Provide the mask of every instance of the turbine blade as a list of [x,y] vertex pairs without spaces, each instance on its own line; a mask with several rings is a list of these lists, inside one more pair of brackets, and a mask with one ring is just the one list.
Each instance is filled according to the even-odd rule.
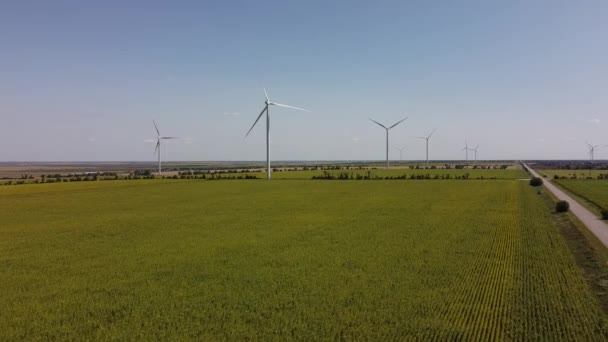
[[157,132],[157,136],[160,136],[160,133],[158,128],[154,120],[153,119],[153,123]]
[[269,97],[267,93],[265,87],[264,90],[265,96],[267,101],[269,101]]
[[382,124],[370,118],[368,119],[380,126],[383,127],[383,128],[388,130],[388,128]]
[[415,138],[423,139],[427,139],[427,137],[423,137],[417,136]]
[[250,129],[245,136],[246,138],[255,126],[266,110],[267,110],[268,106],[269,105],[266,105],[253,124]]
[[178,139],[181,137],[174,137],[170,136],[172,137],[160,137],[160,139]]
[[156,155],[160,145],[160,140],[157,139],[157,142],[153,156],[154,155]]
[[396,126],[407,119],[409,118],[407,117],[405,117],[405,118],[399,121],[388,128],[389,129],[390,129]]
[[431,137],[437,129],[436,127],[434,130],[433,128],[433,130],[428,136],[429,140]]
[[275,105],[281,107],[289,108],[298,110],[307,112],[311,112],[310,111],[302,108],[291,106],[283,104],[278,103],[270,102],[271,105]]

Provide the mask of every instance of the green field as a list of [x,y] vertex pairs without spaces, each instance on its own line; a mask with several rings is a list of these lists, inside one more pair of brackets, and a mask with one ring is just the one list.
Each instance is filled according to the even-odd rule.
[[552,223],[548,208],[525,182],[512,180],[430,181],[259,181],[141,180],[6,186],[0,188],[0,340],[218,340],[318,340],[322,339],[391,340],[556,340],[606,341],[606,319],[562,238]]
[[553,181],[567,190],[582,198],[586,201],[593,205],[598,209],[603,208],[608,208],[608,180],[584,179],[561,179]]

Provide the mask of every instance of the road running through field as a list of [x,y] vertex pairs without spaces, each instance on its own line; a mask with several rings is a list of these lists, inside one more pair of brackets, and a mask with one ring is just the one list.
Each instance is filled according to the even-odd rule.
[[558,199],[567,201],[570,205],[570,211],[602,242],[604,246],[608,247],[608,225],[593,213],[581,205],[577,201],[553,184],[549,179],[541,177],[539,174],[528,165],[524,163],[524,165],[534,177],[542,178],[544,187],[554,194]]

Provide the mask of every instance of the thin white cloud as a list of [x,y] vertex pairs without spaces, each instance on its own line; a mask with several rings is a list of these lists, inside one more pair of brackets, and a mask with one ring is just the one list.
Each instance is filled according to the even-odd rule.
[[588,120],[588,122],[594,124],[599,125],[600,121],[600,119],[596,118]]
[[543,138],[538,138],[537,141],[543,143],[545,142],[545,139]]
[[360,141],[360,138],[356,137],[353,137],[352,140],[353,142],[357,142]]
[[89,138],[88,141],[91,142],[91,143],[96,141],[96,138]]

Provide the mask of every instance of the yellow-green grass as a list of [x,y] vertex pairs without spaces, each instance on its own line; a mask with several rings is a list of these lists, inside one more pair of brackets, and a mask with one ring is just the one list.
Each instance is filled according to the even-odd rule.
[[414,338],[422,340],[606,340],[606,320],[559,232],[551,222],[550,212],[532,188],[520,181],[335,181],[163,181],[158,180],[32,185],[0,187],[0,340],[152,340],[185,339],[208,340],[318,340],[322,339],[395,340]]
[[[429,175],[433,177],[436,175],[441,176],[448,175],[453,178],[460,177],[468,175],[469,179],[483,178],[512,179],[525,178],[529,177],[522,169],[514,169],[496,170],[492,169],[488,170],[480,169],[450,169],[446,170],[442,169],[388,169],[377,168],[379,169],[347,170],[331,170],[325,171],[336,176],[342,173],[352,174],[355,179],[357,175],[366,176],[369,171],[372,177],[399,177],[405,175],[409,177],[412,175]],[[324,172],[317,170],[308,170],[304,171],[284,171],[272,172],[272,178],[279,179],[310,179],[314,176],[323,176]],[[254,175],[260,178],[266,178],[266,172],[256,172],[254,173],[245,173],[250,175]]]
[[599,212],[599,210],[603,208],[608,209],[608,180],[604,179],[600,180],[596,179],[561,179],[553,181],[566,190],[574,194],[595,207],[595,211]]

